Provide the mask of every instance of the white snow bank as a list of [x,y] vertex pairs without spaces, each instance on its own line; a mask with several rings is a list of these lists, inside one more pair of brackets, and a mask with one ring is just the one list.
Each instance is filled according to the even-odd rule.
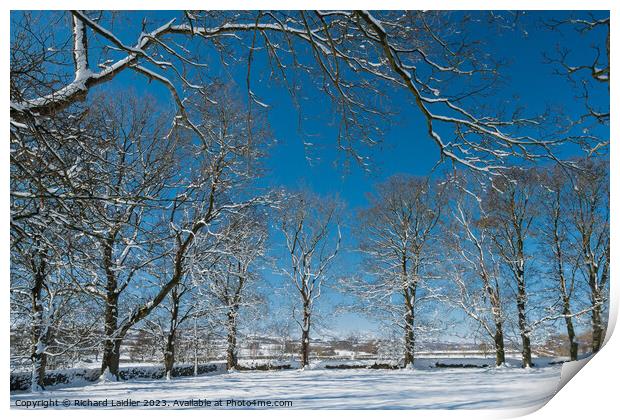
[[133,380],[118,382],[94,383],[80,387],[69,387],[41,393],[19,392],[11,394],[11,406],[15,408],[26,401],[50,398],[73,401],[88,399],[92,401],[109,399],[164,400],[171,405],[173,401],[204,400],[215,401],[226,400],[291,400],[293,409],[465,409],[511,409],[536,408],[543,405],[555,394],[560,377],[561,365],[524,370],[519,368],[419,369],[380,370],[372,369],[324,369],[272,371],[251,371],[226,374],[176,378],[170,381],[154,380]]

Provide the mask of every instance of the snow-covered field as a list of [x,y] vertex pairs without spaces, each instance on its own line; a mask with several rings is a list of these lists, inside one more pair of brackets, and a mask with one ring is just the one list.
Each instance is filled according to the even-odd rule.
[[[196,405],[210,400],[211,408],[257,408],[253,405],[232,407],[226,403],[230,400],[245,401],[291,401],[293,409],[494,409],[535,408],[544,404],[555,394],[560,377],[561,365],[524,370],[519,368],[419,369],[381,370],[371,369],[322,369],[275,371],[251,371],[209,374],[203,376],[176,378],[169,381],[161,380],[135,380],[120,382],[102,382],[79,386],[58,388],[40,393],[16,392],[11,394],[11,406],[16,409],[28,402],[46,400],[58,401],[58,408],[63,408],[63,402],[70,401],[70,408],[75,408],[75,401],[108,401],[108,409],[114,401],[122,401],[130,398],[144,408],[144,401],[161,401],[150,403],[161,407],[163,399],[167,408],[201,408]],[[194,406],[175,405],[175,400],[187,404],[189,400]],[[219,400],[223,401],[221,407],[216,405]]]

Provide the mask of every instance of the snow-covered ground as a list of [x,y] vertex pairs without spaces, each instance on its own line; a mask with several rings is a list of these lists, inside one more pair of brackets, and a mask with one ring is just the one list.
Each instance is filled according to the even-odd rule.
[[195,409],[198,401],[211,401],[211,407],[218,408],[215,401],[222,400],[222,408],[232,408],[226,404],[228,400],[263,401],[292,401],[292,409],[312,409],[316,408],[339,409],[501,409],[534,408],[542,405],[554,395],[560,378],[561,364],[524,370],[519,368],[421,369],[380,370],[372,369],[323,369],[272,371],[249,371],[211,374],[195,377],[184,377],[171,380],[135,380],[120,382],[100,382],[81,386],[61,387],[40,393],[16,392],[11,394],[11,406],[15,409],[29,401],[52,399],[59,402],[59,408],[63,408],[63,403],[66,399],[74,409],[75,400],[103,401],[107,399],[109,408],[112,400],[121,401],[130,398],[143,406],[144,401],[164,400],[167,408],[193,408],[174,405],[175,400],[185,402],[193,400]]

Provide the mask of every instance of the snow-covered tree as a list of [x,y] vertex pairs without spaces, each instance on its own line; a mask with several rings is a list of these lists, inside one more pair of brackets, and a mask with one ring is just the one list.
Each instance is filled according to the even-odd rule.
[[581,263],[581,275],[589,293],[590,304],[592,341],[592,351],[596,352],[601,348],[605,335],[605,324],[604,320],[608,289],[610,265],[609,197],[609,168],[607,162],[594,159],[589,159],[581,162],[582,169],[575,171],[575,175],[571,198],[569,202],[570,222],[576,234],[575,241],[577,245]]
[[286,249],[284,258],[289,260],[288,267],[282,266],[281,272],[293,286],[300,300],[301,315],[295,309],[293,315],[301,330],[300,353],[300,364],[302,369],[309,364],[309,360],[311,341],[311,332],[313,321],[313,313],[316,304],[321,295],[324,284],[329,278],[329,271],[340,249],[341,238],[340,221],[342,208],[338,199],[317,196],[307,191],[303,190],[287,194],[286,198],[280,206],[277,224],[285,242]]
[[553,289],[559,298],[557,311],[564,320],[568,342],[570,360],[578,360],[578,345],[575,327],[574,297],[578,292],[575,287],[575,283],[580,263],[579,252],[576,251],[575,242],[575,236],[571,230],[569,219],[569,201],[572,196],[571,192],[572,188],[569,174],[558,165],[542,173],[541,216],[542,220],[539,227],[543,251],[543,255],[548,256],[550,269],[548,271],[550,278],[554,280]]
[[454,288],[454,293],[448,293],[448,302],[461,310],[469,317],[479,324],[492,342],[495,349],[496,366],[500,366],[505,363],[505,342],[504,333],[506,318],[502,296],[502,277],[497,256],[494,251],[492,240],[492,227],[479,200],[482,193],[466,184],[466,178],[458,176],[453,179],[451,185],[454,190],[450,217],[451,223],[447,224],[444,237],[446,245],[453,253],[452,262],[445,265],[453,270],[447,270],[447,276],[451,278]]
[[30,328],[19,328],[20,333],[30,334],[31,386],[32,391],[44,390],[44,385],[48,355],[48,348],[53,339],[58,320],[63,311],[67,310],[67,296],[70,292],[65,289],[66,283],[58,278],[57,255],[52,255],[52,251],[42,245],[42,238],[35,238],[33,247],[25,247],[23,242],[15,248],[12,257],[18,262],[12,267],[11,278],[11,294],[12,316],[27,320]]
[[31,337],[32,389],[41,389],[44,385],[47,356],[62,312],[66,310],[67,302],[72,294],[68,282],[74,262],[67,251],[73,249],[78,239],[70,226],[82,210],[81,201],[74,196],[75,187],[80,181],[80,164],[84,158],[78,145],[87,138],[81,124],[84,114],[84,109],[72,108],[54,118],[35,117],[37,124],[12,125],[10,137],[11,145],[11,193],[10,197],[11,225],[11,301],[20,307],[20,311],[14,313],[27,318]]
[[157,209],[164,205],[166,190],[173,182],[179,164],[174,161],[178,155],[178,136],[163,124],[162,116],[155,109],[153,100],[139,101],[137,97],[128,96],[122,101],[113,101],[109,98],[102,98],[97,104],[93,104],[89,118],[89,133],[93,140],[83,146],[90,159],[82,163],[83,179],[75,192],[83,197],[84,210],[79,221],[74,222],[73,227],[84,235],[81,248],[76,249],[76,254],[82,254],[81,275],[76,282],[82,291],[102,301],[104,308],[102,371],[117,377],[122,338],[124,334],[119,335],[119,313],[123,305],[133,298],[131,290],[143,286],[141,278],[154,262],[161,258],[168,251],[157,245],[166,231],[153,222]]
[[169,293],[182,282],[188,272],[189,253],[197,237],[202,234],[204,229],[212,224],[226,213],[244,208],[257,201],[256,197],[238,202],[234,202],[235,189],[248,179],[256,168],[252,163],[260,153],[259,149],[261,144],[256,139],[254,143],[247,142],[247,126],[244,114],[233,112],[235,105],[234,101],[222,97],[217,108],[205,109],[197,108],[202,114],[203,121],[189,130],[190,134],[200,133],[188,149],[186,157],[178,162],[185,168],[180,176],[183,182],[177,189],[169,207],[165,209],[162,220],[167,220],[169,228],[169,250],[165,257],[156,263],[167,267],[160,272],[169,273],[160,283],[153,296],[134,308],[119,325],[118,330],[121,337],[134,325],[143,319],[166,298]]
[[582,131],[572,135],[571,139],[584,146],[584,150],[590,155],[603,151],[609,147],[609,138],[600,138],[589,130],[594,125],[609,125],[610,116],[609,101],[599,99],[609,95],[610,81],[610,17],[590,13],[579,16],[574,14],[566,18],[546,20],[545,24],[548,28],[563,35],[569,32],[577,33],[581,37],[589,40],[591,49],[586,53],[579,51],[572,45],[565,45],[562,41],[558,43],[557,50],[553,53],[546,52],[545,56],[548,62],[554,66],[556,74],[567,79],[577,93],[577,98],[584,103],[583,112],[571,121],[571,125],[576,127]]
[[521,337],[522,351],[522,367],[532,367],[531,337],[532,327],[527,319],[528,293],[527,287],[528,281],[528,266],[532,267],[532,261],[531,256],[527,249],[527,243],[531,241],[534,228],[534,219],[540,214],[537,207],[540,181],[538,172],[531,169],[512,168],[492,180],[492,185],[487,188],[487,193],[483,198],[482,205],[486,214],[484,222],[492,227],[491,239],[495,245],[496,251],[513,280],[516,291],[516,302],[519,333]]
[[198,289],[198,296],[209,303],[213,311],[222,313],[223,322],[225,326],[227,347],[226,351],[227,369],[234,369],[238,366],[237,345],[239,324],[242,312],[255,311],[262,301],[257,289],[260,277],[257,268],[265,254],[265,246],[268,235],[264,215],[260,214],[260,209],[250,207],[229,215],[218,230],[213,233],[214,238],[203,243],[197,243],[192,258],[191,276]]
[[403,362],[406,367],[414,364],[416,333],[419,328],[418,317],[423,296],[427,299],[433,294],[427,282],[432,278],[433,265],[437,263],[435,250],[432,245],[435,240],[436,228],[441,216],[443,204],[442,188],[427,179],[408,176],[395,176],[376,186],[376,192],[369,196],[370,205],[358,214],[358,235],[360,239],[360,248],[364,256],[367,269],[366,274],[346,280],[353,293],[361,299],[362,304],[375,311],[380,311],[403,332]]
[[[518,109],[510,119],[480,111],[476,101],[500,79],[500,58],[482,51],[480,40],[469,39],[470,29],[483,23],[493,25],[506,18],[499,13],[484,17],[471,12],[457,14],[439,11],[172,11],[168,20],[147,12],[131,14],[73,10],[63,20],[43,14],[40,19],[47,20],[55,37],[37,36],[30,31],[39,14],[28,13],[15,17],[15,49],[16,63],[13,74],[17,79],[32,60],[36,60],[32,77],[11,84],[11,119],[16,126],[27,124],[30,117],[52,115],[88,97],[95,87],[108,83],[121,74],[132,72],[167,89],[177,106],[178,117],[190,128],[196,124],[187,107],[187,98],[206,89],[201,77],[208,70],[212,78],[220,73],[211,67],[240,67],[245,71],[248,102],[258,107],[269,106],[253,90],[260,55],[299,104],[305,95],[296,94],[302,72],[330,100],[340,120],[338,145],[363,165],[368,164],[359,147],[378,142],[390,110],[386,104],[391,92],[402,92],[410,97],[413,110],[424,118],[428,139],[436,145],[442,158],[476,170],[493,171],[515,156],[531,159],[556,155],[552,149],[560,142],[523,134],[521,128],[536,124],[535,119],[520,116]],[[125,19],[143,23],[124,30],[119,22]],[[66,35],[72,42],[67,46],[59,34]],[[456,133],[448,141],[445,132]],[[387,101],[376,101],[377,96],[385,97]],[[56,77],[45,76],[50,69]]]

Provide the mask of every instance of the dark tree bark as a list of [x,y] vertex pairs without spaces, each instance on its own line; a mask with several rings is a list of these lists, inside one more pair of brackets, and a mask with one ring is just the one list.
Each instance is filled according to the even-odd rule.
[[592,309],[591,313],[592,337],[592,352],[598,352],[601,348],[604,336],[604,330],[602,322],[602,299],[596,284],[596,280],[592,280],[593,275],[591,272],[589,280]]
[[[413,366],[415,359],[414,355],[415,353],[415,308],[416,294],[417,288],[415,283],[404,289],[405,310],[406,308],[405,317],[405,322],[404,353],[404,367]],[[406,267],[403,266],[405,277],[406,279]]]
[[371,314],[376,309],[372,307],[383,308],[389,316],[394,316],[393,322],[402,335],[401,350],[402,359],[398,361],[404,367],[413,366],[415,359],[416,333],[419,328],[420,319],[416,319],[420,303],[417,295],[424,290],[424,279],[428,272],[430,258],[435,252],[431,242],[442,212],[443,202],[443,188],[423,177],[396,175],[377,185],[376,190],[369,198],[370,205],[358,213],[359,223],[356,229],[360,242],[360,247],[364,255],[364,263],[372,275],[369,279],[353,280],[353,291],[364,300],[371,304],[367,309]]
[[503,330],[503,325],[501,321],[496,320],[495,325],[495,330],[494,341],[496,357],[496,366],[502,366],[505,362],[505,350]]
[[[605,327],[603,323],[603,302],[604,304],[603,289],[608,281],[609,259],[609,243],[607,243],[602,260],[603,267],[601,269],[594,259],[595,257],[590,252],[586,254],[590,257],[587,259],[588,275],[588,282],[590,290],[590,298],[592,307],[591,316],[592,342],[592,352],[594,353],[599,351],[604,341]],[[601,280],[597,279],[601,270]]]
[[408,312],[406,316],[405,323],[406,321],[405,330],[405,336],[404,367],[414,364],[414,348],[415,344],[414,327],[414,317],[412,313]]
[[172,370],[174,366],[175,358],[175,339],[176,331],[169,331],[167,336],[165,349],[164,354],[164,366],[165,372],[164,374],[166,379],[170,379],[172,374]]
[[169,330],[166,339],[166,343],[164,351],[164,360],[165,378],[170,380],[175,361],[175,340],[179,322],[179,313],[180,301],[183,293],[179,291],[178,286],[171,290],[170,298],[171,296],[171,305]]
[[[181,281],[185,273],[185,258],[187,252],[200,230],[213,220],[214,206],[215,184],[211,191],[209,206],[203,218],[194,222],[188,235],[183,239],[179,239],[179,245],[174,255],[173,264],[173,272],[169,280],[160,288],[152,299],[135,308],[130,315],[118,323],[118,294],[117,281],[113,271],[109,269],[107,287],[106,324],[105,328],[106,334],[102,359],[102,369],[100,373],[104,374],[107,369],[114,377],[119,378],[118,372],[120,355],[120,349],[122,341],[131,328],[150,314]],[[104,261],[108,252],[111,262],[111,247],[104,247]]]
[[235,369],[238,367],[237,346],[237,323],[240,305],[242,301],[243,293],[247,278],[247,265],[245,268],[241,261],[237,261],[236,268],[238,274],[233,277],[237,279],[236,287],[234,287],[234,292],[230,299],[226,299],[229,305],[229,310],[227,314],[228,335],[227,336],[227,369]]
[[34,275],[34,283],[31,292],[32,313],[31,340],[31,355],[32,367],[31,388],[34,390],[38,389],[42,390],[45,389],[45,381],[47,358],[46,350],[49,332],[49,328],[44,319],[44,310],[42,302],[42,293],[45,286],[46,270],[46,263],[44,258],[38,262],[33,261]]
[[592,352],[598,352],[602,346],[603,338],[603,330],[600,311],[596,309],[592,311]]
[[519,249],[518,254],[520,255],[517,270],[516,268],[517,290],[518,325],[522,342],[522,367],[532,367],[532,361],[530,337],[530,333],[526,315],[526,308],[527,298],[525,280],[523,249],[523,244],[521,239],[518,239],[518,245]]
[[574,327],[571,316],[570,301],[566,298],[563,303],[563,313],[565,321],[569,343],[569,352],[571,361],[576,361],[578,358],[578,344],[576,340],[576,336]]
[[310,346],[310,339],[311,317],[311,309],[309,300],[304,300],[303,317],[301,341],[301,349],[300,354],[301,368],[303,368],[309,364]]
[[101,374],[106,376],[106,372],[112,375],[112,379],[119,380],[120,378],[119,374],[120,356],[120,348],[123,340],[117,339],[106,339],[104,346],[104,351],[102,357],[102,363]]
[[[220,245],[223,257],[219,256],[215,262],[210,261],[210,256],[205,260],[206,266],[200,261],[194,267],[195,273],[203,273],[209,285],[209,292],[225,310],[225,324],[227,332],[227,343],[226,350],[227,370],[238,369],[237,340],[238,324],[242,305],[246,308],[255,308],[259,302],[258,295],[252,293],[253,283],[261,277],[254,272],[254,265],[265,253],[265,239],[267,235],[267,226],[262,216],[256,212],[257,208],[252,206],[230,216],[222,227],[220,234],[222,238]],[[195,252],[201,254],[199,243]]]
[[119,378],[120,348],[122,343],[122,337],[117,337],[118,319],[118,308],[119,298],[118,283],[116,274],[112,267],[112,256],[115,233],[102,242],[103,254],[103,259],[102,263],[106,274],[104,329],[105,334],[102,359],[101,374],[103,375],[107,372],[118,381]]
[[237,345],[237,312],[238,308],[235,307],[228,311],[227,316],[227,325],[228,329],[227,336],[227,369],[229,370],[234,369],[238,367],[238,361],[236,343]]
[[485,273],[485,285],[492,309],[495,331],[493,338],[494,342],[496,357],[496,366],[502,366],[505,362],[505,348],[503,328],[503,322],[499,286],[496,281],[495,288],[492,287],[488,278]]
[[562,251],[559,237],[557,233],[557,224],[556,226],[556,230],[554,234],[554,240],[556,244],[556,255],[559,275],[560,289],[562,300],[562,312],[565,321],[569,343],[570,360],[573,361],[577,360],[578,356],[578,344],[576,340],[576,335],[572,319],[572,314],[570,300],[570,293],[568,289],[566,279],[564,273]]

